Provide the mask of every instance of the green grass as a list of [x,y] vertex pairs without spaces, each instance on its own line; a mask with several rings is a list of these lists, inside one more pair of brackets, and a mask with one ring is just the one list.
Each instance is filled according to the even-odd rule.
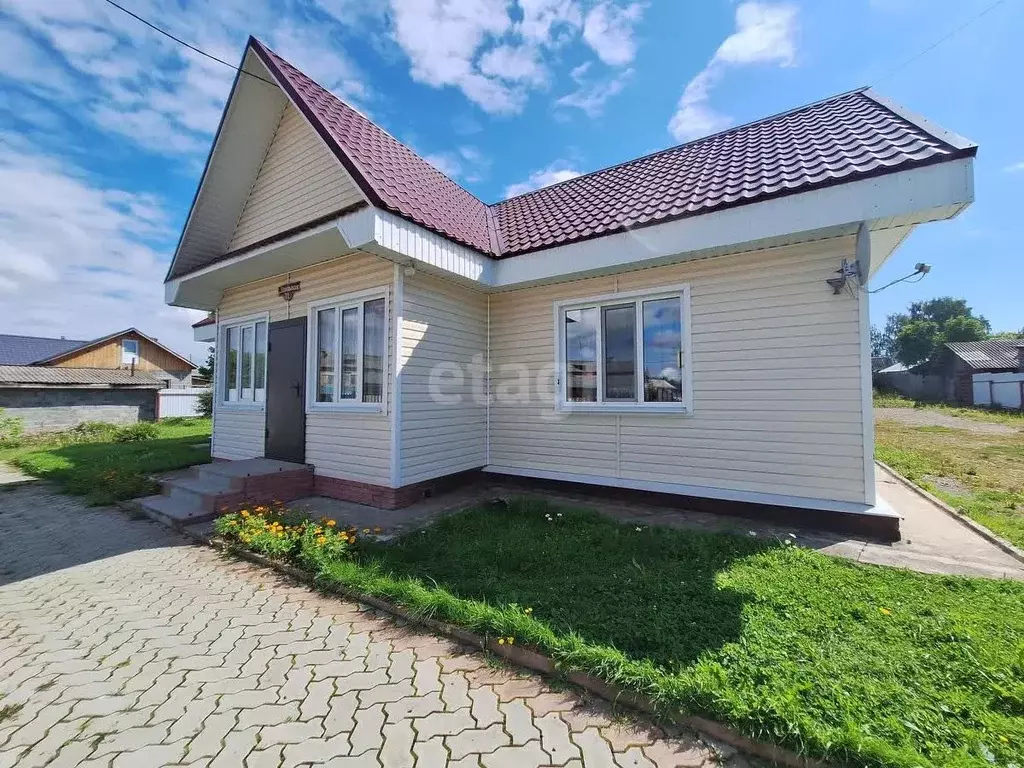
[[910,399],[899,394],[874,390],[873,403],[876,408],[908,408],[931,409],[949,415],[982,422],[1003,424],[1024,430],[1024,411],[997,408],[952,406],[944,403]]
[[155,486],[149,479],[149,474],[175,469],[209,461],[210,419],[170,419],[156,423],[157,437],[135,442],[114,442],[114,429],[98,427],[84,430],[73,430],[30,438],[18,447],[0,448],[0,461],[12,464],[28,474],[57,483],[64,492],[83,496],[92,504],[106,504],[155,492]]
[[[986,527],[1020,547],[1024,547],[1024,433],[1008,434],[984,434],[955,429],[904,425],[883,419],[876,423],[876,457],[910,480]],[[935,478],[949,478],[964,486],[965,493],[953,493],[937,484]]]
[[1024,764],[1024,583],[923,575],[838,560],[782,542],[743,536],[624,525],[585,510],[558,508],[534,501],[478,508],[444,519],[425,531],[409,533],[390,545],[363,543],[356,560],[324,558],[318,563],[319,579],[393,601],[412,611],[536,648],[558,660],[564,669],[583,670],[651,697],[661,706],[709,716],[754,737],[849,766],[978,766]]

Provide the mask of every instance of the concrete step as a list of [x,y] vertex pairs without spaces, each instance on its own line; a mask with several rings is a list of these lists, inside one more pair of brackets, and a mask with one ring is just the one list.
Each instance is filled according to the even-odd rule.
[[166,480],[162,483],[162,494],[170,498],[180,500],[183,504],[212,512],[218,508],[218,498],[226,496],[236,494],[231,488],[224,488],[225,483],[213,481],[207,478],[199,477],[186,477]]
[[238,487],[238,481],[230,476],[212,472],[202,471],[209,465],[201,465],[193,468],[189,474],[178,477],[167,478],[170,481],[175,482],[185,480],[187,484],[196,483],[202,483],[204,493],[208,488],[216,492],[224,492],[233,490]]
[[167,525],[176,526],[189,525],[212,520],[218,515],[214,512],[207,512],[202,509],[166,495],[155,495],[142,498],[138,502],[144,513],[159,520]]
[[249,477],[271,475],[279,472],[299,470],[312,471],[309,465],[263,458],[250,459],[222,462],[215,462],[197,467],[199,475],[204,478],[226,478],[243,479]]

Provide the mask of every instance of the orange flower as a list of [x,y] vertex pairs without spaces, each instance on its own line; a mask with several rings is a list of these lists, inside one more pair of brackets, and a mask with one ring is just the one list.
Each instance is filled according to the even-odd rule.
[[331,519],[327,521],[326,525],[333,528],[337,525],[336,521],[332,519]]

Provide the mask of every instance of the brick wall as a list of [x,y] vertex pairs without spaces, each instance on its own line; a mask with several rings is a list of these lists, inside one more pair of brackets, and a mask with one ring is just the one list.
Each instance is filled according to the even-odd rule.
[[156,389],[83,389],[46,387],[34,388],[0,389],[0,408],[4,409],[6,415],[23,418],[25,429],[27,433],[66,429],[87,421],[98,421],[120,424],[130,424],[139,421],[153,421],[156,417]]

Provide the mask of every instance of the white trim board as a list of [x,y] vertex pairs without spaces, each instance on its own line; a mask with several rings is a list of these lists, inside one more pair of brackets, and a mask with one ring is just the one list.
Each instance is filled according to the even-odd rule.
[[837,512],[842,513],[894,518],[900,517],[884,500],[878,499],[874,505],[835,500],[736,490],[722,488],[620,478],[492,465],[487,465],[482,470],[490,473],[619,488],[758,504]]

